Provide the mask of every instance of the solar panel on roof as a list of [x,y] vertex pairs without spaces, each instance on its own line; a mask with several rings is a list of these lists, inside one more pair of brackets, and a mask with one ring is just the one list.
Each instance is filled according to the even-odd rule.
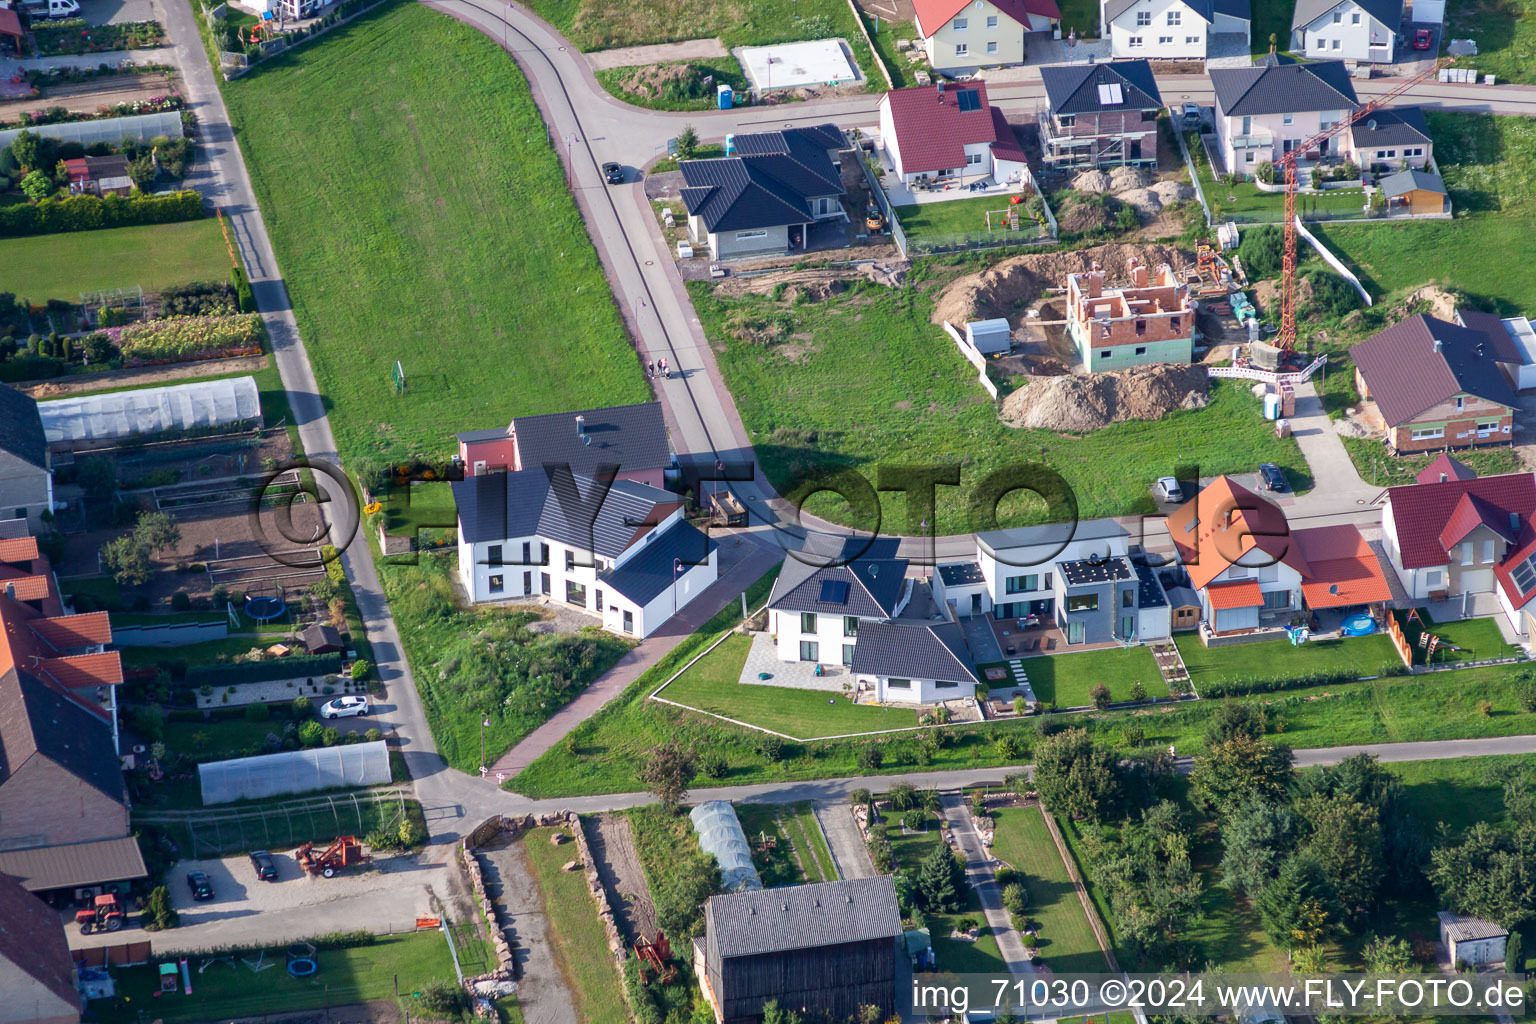
[[1123,103],[1123,93],[1119,83],[1105,83],[1097,86],[1100,103],[1104,105],[1117,105]]
[[963,112],[980,110],[979,90],[971,89],[957,90],[956,99],[958,110]]
[[846,604],[849,593],[849,583],[844,580],[825,580],[821,582],[820,601],[827,603]]
[[1527,558],[1512,571],[1511,576],[1513,581],[1522,595],[1530,591],[1536,584],[1536,555]]

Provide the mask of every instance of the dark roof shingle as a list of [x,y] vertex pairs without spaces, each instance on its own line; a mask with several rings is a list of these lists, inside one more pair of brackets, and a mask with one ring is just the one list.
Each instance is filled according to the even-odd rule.
[[1421,109],[1417,107],[1386,107],[1374,111],[1367,117],[1355,122],[1350,129],[1354,146],[1359,149],[1373,149],[1385,146],[1409,146],[1427,144],[1432,141]]
[[1242,68],[1211,68],[1209,72],[1216,99],[1218,115],[1239,116],[1356,109],[1359,105],[1347,71],[1341,61],[1321,61],[1307,64],[1286,63]]
[[557,472],[552,478],[543,468],[509,473],[495,473],[472,477],[451,484],[458,511],[460,538],[470,544],[537,536],[610,558],[617,556],[651,525],[661,520],[680,499],[675,494],[629,480],[614,480],[598,505],[598,483],[590,478]]
[[680,162],[685,184],[679,193],[690,215],[701,216],[709,232],[749,229],[804,223],[812,219],[808,199],[845,193],[840,171],[827,150],[842,147],[843,139],[836,126],[828,124],[812,128],[734,135],[735,156]]
[[695,564],[703,564],[718,544],[685,520],[671,526],[620,566],[597,577],[597,582],[642,607],[673,584],[677,559],[682,562],[682,573],[687,573]]
[[36,400],[5,384],[0,384],[0,448],[39,468],[47,468],[47,443]]
[[1350,349],[1350,354],[1388,426],[1402,425],[1429,408],[1462,392],[1511,408],[1517,403],[1484,334],[1420,313],[1380,332]]
[[[846,563],[828,565],[805,561],[791,553],[786,559],[770,595],[769,606],[773,610],[857,616],[865,618],[882,618],[892,616],[905,589],[905,575],[909,563],[905,559],[865,557]],[[821,584],[829,582],[844,582],[848,584],[845,598],[840,587],[828,592]],[[824,595],[835,599],[823,600]]]
[[[1046,65],[1040,69],[1052,113],[1057,115],[1160,108],[1163,104],[1148,60],[1125,60],[1105,63]],[[1119,84],[1123,103],[1107,104],[1101,101],[1099,85]]]
[[33,756],[45,758],[118,803],[126,799],[125,787],[109,726],[78,703],[28,673],[13,668],[0,677],[0,785],[4,785]]
[[851,672],[886,677],[911,678],[964,683],[978,683],[961,628],[957,623],[869,622],[860,625],[851,667]]
[[1409,168],[1380,179],[1378,185],[1386,197],[1391,198],[1418,190],[1447,195],[1447,189],[1440,175],[1435,173],[1417,169]]
[[[30,893],[12,876],[0,872],[0,958],[13,964],[59,999],[78,1011],[83,1003],[74,984],[75,966],[59,914],[40,899]],[[18,997],[22,993],[8,993]]]
[[[601,465],[617,465],[621,474],[670,467],[672,460],[661,403],[654,401],[630,405],[514,418],[511,426],[516,439],[520,464],[525,471],[550,464],[567,463],[574,474],[592,476]],[[578,431],[577,417],[583,418]]]
[[871,877],[712,896],[704,905],[708,942],[721,959],[898,937],[903,931],[892,875],[877,875]]

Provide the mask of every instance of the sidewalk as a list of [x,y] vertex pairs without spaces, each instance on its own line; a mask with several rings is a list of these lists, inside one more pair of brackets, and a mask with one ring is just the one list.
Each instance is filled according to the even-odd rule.
[[1290,420],[1292,431],[1313,478],[1314,488],[1309,492],[1296,498],[1294,509],[1298,515],[1317,510],[1316,505],[1327,504],[1331,510],[1350,504],[1368,501],[1381,491],[1362,479],[1330,420],[1317,393],[1315,384],[1310,381],[1296,387],[1296,413]]
[[1036,973],[1018,933],[1012,927],[1007,910],[1002,907],[1000,889],[996,880],[992,855],[983,844],[972,817],[960,794],[952,792],[941,795],[944,816],[955,836],[958,848],[967,861],[966,877],[982,906],[987,923],[997,943],[999,952],[1012,974],[1032,976]]

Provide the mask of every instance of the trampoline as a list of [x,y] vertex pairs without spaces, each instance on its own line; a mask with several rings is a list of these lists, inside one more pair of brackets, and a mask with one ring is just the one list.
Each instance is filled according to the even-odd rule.
[[312,976],[317,973],[318,967],[317,961],[312,957],[305,956],[292,959],[288,964],[287,968],[289,975],[300,978]]
[[1342,624],[1342,631],[1345,635],[1354,636],[1364,636],[1374,633],[1377,627],[1374,619],[1371,615],[1363,613],[1348,617]]
[[277,619],[286,613],[286,603],[281,597],[273,596],[248,597],[245,606],[245,614],[257,622],[264,623]]

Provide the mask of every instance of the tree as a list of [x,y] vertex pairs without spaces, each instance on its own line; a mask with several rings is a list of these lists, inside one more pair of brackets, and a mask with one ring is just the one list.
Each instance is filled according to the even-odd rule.
[[1243,703],[1229,699],[1216,705],[1205,731],[1205,740],[1208,748],[1218,746],[1240,736],[1257,741],[1263,739],[1266,729],[1266,713],[1261,706],[1251,703]]
[[1093,706],[1097,709],[1102,710],[1108,707],[1112,700],[1112,696],[1108,686],[1100,682],[1090,691],[1090,695]]
[[1506,941],[1505,962],[1506,970],[1512,973],[1524,973],[1525,963],[1521,935],[1517,929],[1511,929]]
[[651,793],[656,796],[669,812],[674,813],[697,772],[697,759],[694,752],[675,741],[669,741],[652,747],[643,758],[637,775]]
[[1274,878],[1285,859],[1295,847],[1296,819],[1288,807],[1254,799],[1227,819],[1220,832],[1224,850],[1221,866],[1224,883],[1230,888],[1253,897]]
[[1314,794],[1303,798],[1296,803],[1297,814],[1305,821],[1308,833],[1304,847],[1323,871],[1338,903],[1347,916],[1360,916],[1375,905],[1383,871],[1382,840],[1379,813],[1375,807],[1361,803],[1343,792],[1328,796]]
[[1308,793],[1341,794],[1376,809],[1381,828],[1385,887],[1398,892],[1411,892],[1421,883],[1427,858],[1427,846],[1423,832],[1415,818],[1404,807],[1404,787],[1401,778],[1371,755],[1361,754],[1349,758],[1336,765],[1313,772],[1301,779],[1297,788],[1303,796]]
[[1396,974],[1417,973],[1418,966],[1414,958],[1412,946],[1407,940],[1383,936],[1378,936],[1370,939],[1362,949],[1361,956],[1366,974]]
[[38,171],[52,163],[51,157],[56,149],[54,141],[27,130],[23,130],[12,140],[10,151],[20,168],[29,171]]
[[686,124],[679,133],[676,139],[676,155],[679,160],[689,160],[694,158],[699,144],[699,139],[696,129],[690,124]]
[[140,514],[135,525],[133,536],[148,547],[151,553],[157,553],[177,546],[181,538],[180,531],[175,519],[167,512],[146,512]]
[[179,916],[172,906],[169,888],[163,884],[151,890],[146,905],[145,916],[149,927],[158,930],[177,927],[179,923]]
[[1309,854],[1301,853],[1287,859],[1274,880],[1261,890],[1255,902],[1266,934],[1275,944],[1291,950],[1301,947],[1316,946],[1332,929],[1332,893],[1321,866]]
[[1254,799],[1276,803],[1284,797],[1292,776],[1292,755],[1289,749],[1239,735],[1219,745],[1197,760],[1191,777],[1196,801],[1222,815],[1230,814]]
[[148,549],[136,541],[132,534],[116,537],[100,549],[102,563],[112,574],[118,584],[128,586],[137,586],[148,582],[153,577],[153,567]]
[[20,186],[23,192],[34,202],[38,202],[46,198],[55,190],[51,179],[40,171],[35,170],[30,172],[22,179]]
[[147,191],[148,187],[154,182],[157,175],[157,169],[152,158],[147,154],[129,162],[127,166],[128,176],[139,189]]
[[76,481],[85,493],[87,497],[97,501],[104,501],[110,498],[117,488],[118,484],[117,464],[115,460],[105,456],[95,455],[81,460],[76,469]]
[[802,1024],[803,1020],[801,1015],[792,1010],[780,1007],[776,1000],[770,1000],[762,1005],[763,1024]]
[[1283,247],[1283,237],[1281,231],[1273,225],[1261,225],[1244,233],[1239,246],[1239,254],[1250,277],[1256,280],[1272,278],[1280,273]]
[[1468,829],[1459,843],[1445,845],[1432,851],[1429,878],[1445,903],[1458,912],[1491,920],[1507,928],[1513,928],[1536,917],[1536,827],[1522,824],[1510,831],[1494,829],[1487,822],[1478,822]]
[[962,909],[966,887],[963,863],[947,845],[940,843],[935,846],[919,865],[916,881],[921,909],[930,913],[956,911]]
[[1035,782],[1042,800],[1053,811],[1067,814],[1076,819],[1100,820],[1118,800],[1120,788],[1114,755],[1108,750],[1096,746],[1087,732],[1079,727],[1046,738],[1040,743],[1036,760]]
[[887,801],[892,809],[898,811],[905,811],[917,806],[918,802],[916,790],[910,783],[901,782],[894,785],[887,795]]

